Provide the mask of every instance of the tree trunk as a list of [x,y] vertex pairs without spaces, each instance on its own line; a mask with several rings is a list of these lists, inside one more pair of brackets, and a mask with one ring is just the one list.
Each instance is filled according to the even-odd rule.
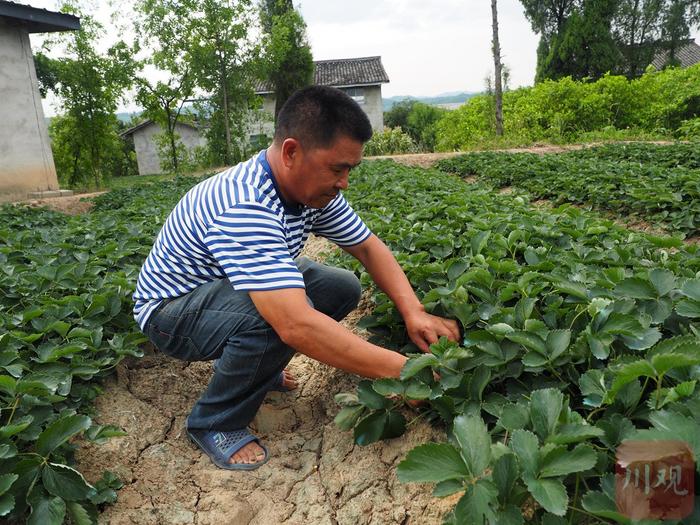
[[176,144],[175,139],[176,119],[174,120],[168,106],[166,106],[167,124],[168,128],[167,131],[170,144],[171,152],[171,158],[174,172],[178,173],[179,169]]
[[231,164],[231,137],[230,122],[228,102],[228,95],[227,84],[225,76],[222,79],[222,86],[223,106],[224,114],[225,136],[226,140],[225,159],[225,164],[227,165]]
[[497,136],[502,136],[503,134],[502,87],[502,69],[498,31],[497,0],[491,0],[493,37],[492,44],[495,72],[495,106],[496,132]]
[[175,131],[174,127],[169,131],[169,135],[171,150],[171,154],[173,165],[174,172],[177,173],[179,172],[179,168],[177,154],[177,150],[174,135]]
[[[638,60],[641,49],[642,41],[637,43],[635,39],[635,35],[637,28],[637,18],[639,14],[639,0],[635,0],[633,7],[632,19],[630,23],[630,37],[628,45],[629,47],[629,56],[630,58],[628,66],[629,66],[628,73],[629,78],[634,78],[637,74]],[[640,47],[636,47],[638,43]]]
[[[231,160],[232,142],[231,135],[229,109],[227,78],[227,70],[225,61],[225,57],[219,57],[220,71],[221,92],[223,99],[224,122],[226,145],[224,159],[226,165],[231,165]],[[217,46],[220,41],[217,37]]]

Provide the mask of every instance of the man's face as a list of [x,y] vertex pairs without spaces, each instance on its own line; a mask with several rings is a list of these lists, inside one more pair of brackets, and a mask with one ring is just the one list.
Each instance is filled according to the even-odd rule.
[[361,162],[363,143],[341,135],[327,148],[300,149],[294,172],[294,187],[289,189],[295,201],[312,208],[322,208],[337,196],[339,191],[348,188],[349,171]]

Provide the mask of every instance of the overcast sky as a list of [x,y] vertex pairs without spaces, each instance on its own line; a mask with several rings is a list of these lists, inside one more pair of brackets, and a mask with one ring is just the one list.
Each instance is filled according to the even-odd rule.
[[[491,51],[491,14],[490,0],[355,0],[351,3],[334,0],[295,0],[307,24],[308,35],[315,60],[372,56],[380,55],[390,80],[382,89],[384,97],[399,95],[430,96],[447,92],[480,91],[484,89],[486,75],[492,74],[493,66]],[[511,73],[510,87],[532,85],[534,78],[538,38],[532,31],[519,0],[498,0],[499,28],[503,61]],[[110,22],[110,3],[93,1],[98,6],[97,18],[105,25],[112,40],[117,37],[118,32]],[[20,0],[21,3],[48,9],[56,9],[58,2],[54,0]],[[116,0],[116,4],[122,13],[131,2],[127,0]],[[47,107],[47,114],[56,113]],[[128,34],[120,33],[122,38],[128,38]]]
[[[314,56],[316,60],[380,55],[390,80],[389,84],[383,86],[383,95],[432,95],[455,91],[481,91],[484,87],[484,78],[494,70],[491,49],[491,13],[489,0],[358,0],[351,3],[323,0],[301,0],[300,8],[308,27],[308,33]],[[525,17],[519,0],[499,0],[499,27],[503,61],[510,68],[513,87],[532,84],[534,77],[538,37],[532,31]]]

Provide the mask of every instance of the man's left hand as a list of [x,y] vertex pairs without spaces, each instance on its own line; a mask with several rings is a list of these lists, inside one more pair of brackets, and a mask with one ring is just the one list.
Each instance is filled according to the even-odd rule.
[[460,337],[460,331],[457,321],[436,316],[423,311],[419,311],[409,316],[406,316],[405,321],[408,333],[412,341],[424,352],[429,352],[429,345],[437,342],[440,336],[445,336],[452,341],[458,342]]

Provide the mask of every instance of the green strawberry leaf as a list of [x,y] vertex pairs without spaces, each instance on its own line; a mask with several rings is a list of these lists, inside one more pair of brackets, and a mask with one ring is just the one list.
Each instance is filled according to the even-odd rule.
[[479,477],[490,463],[491,457],[491,438],[485,424],[481,418],[477,416],[461,415],[455,418],[452,430],[459,447],[463,459],[473,477]]
[[540,460],[540,469],[539,476],[542,478],[564,476],[572,473],[584,471],[590,469],[596,464],[597,456],[594,450],[590,446],[579,444],[571,452],[562,446],[557,447],[545,455]]
[[534,477],[539,472],[539,443],[537,437],[532,432],[525,430],[515,430],[512,434],[510,445],[511,449],[515,452],[525,473]]
[[552,388],[533,391],[531,396],[530,403],[530,416],[535,433],[543,440],[547,439],[555,431],[562,408],[564,397],[561,391]]
[[458,480],[467,479],[471,476],[468,468],[457,449],[448,443],[428,443],[411,449],[404,460],[400,462],[397,468],[397,476],[400,482],[404,483],[415,482],[442,482],[448,480]]
[[700,279],[688,279],[683,285],[680,290],[683,295],[688,298],[696,302],[700,302]]
[[61,418],[50,424],[39,436],[36,443],[36,452],[42,456],[48,457],[54,450],[74,436],[90,427],[91,421],[89,417],[80,415],[73,415]]
[[95,492],[94,487],[87,483],[82,474],[68,466],[54,463],[48,463],[44,468],[42,472],[42,481],[45,489],[51,494],[68,501],[79,501],[88,499],[91,494]]
[[64,521],[66,513],[66,502],[59,497],[51,496],[36,486],[26,499],[31,507],[31,512],[26,525],[62,525]]
[[557,516],[564,516],[568,506],[569,499],[564,485],[560,480],[554,479],[536,479],[528,476],[524,479],[528,490],[536,501],[547,511]]
[[401,371],[400,376],[402,380],[408,379],[414,376],[427,367],[436,367],[439,363],[438,358],[432,354],[422,354],[417,356],[411,356],[405,364]]

